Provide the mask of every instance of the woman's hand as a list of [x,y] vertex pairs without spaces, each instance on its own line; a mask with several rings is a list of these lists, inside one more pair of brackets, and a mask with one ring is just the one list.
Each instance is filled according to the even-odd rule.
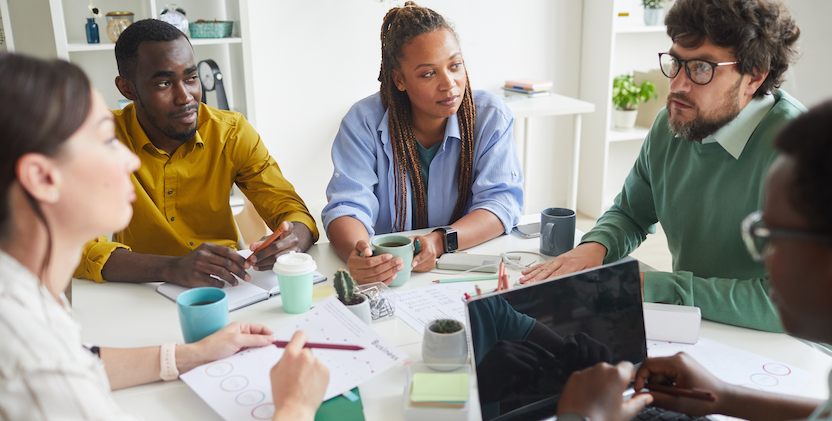
[[412,264],[414,272],[427,272],[435,268],[436,264],[436,259],[442,255],[444,250],[442,236],[438,231],[424,236],[417,236],[411,237],[414,243],[419,242],[419,253],[414,256]]
[[373,253],[367,241],[361,240],[356,243],[347,260],[347,269],[354,280],[359,284],[365,284],[377,282],[382,282],[388,286],[394,280],[397,273],[404,268],[403,261],[401,258],[395,258],[390,254],[384,254],[377,256],[372,256]]
[[726,391],[730,386],[714,376],[687,354],[679,353],[671,357],[659,358],[648,358],[643,361],[636,375],[634,386],[635,390],[641,390],[646,382],[655,383],[665,383],[674,382],[676,387],[687,388],[694,388],[709,391],[718,397],[716,402],[710,402],[688,398],[675,396],[659,392],[651,391],[650,394],[655,398],[655,405],[678,412],[686,413],[692,416],[700,416],[715,413],[725,413],[721,405],[726,403]]
[[329,381],[329,371],[320,361],[313,356],[310,349],[303,347],[307,340],[307,335],[302,331],[296,331],[290,343],[285,347],[283,356],[271,370],[270,374],[275,412],[273,420],[289,420],[310,421],[314,419],[317,410],[321,403]]
[[184,373],[200,365],[230,356],[244,349],[269,345],[273,343],[272,331],[268,328],[259,324],[240,322],[233,322],[209,336],[195,343],[177,346],[175,355],[180,373]]

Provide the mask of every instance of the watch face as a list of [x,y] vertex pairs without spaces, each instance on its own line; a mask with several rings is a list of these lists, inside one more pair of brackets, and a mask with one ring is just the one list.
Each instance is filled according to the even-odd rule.
[[186,17],[182,14],[174,10],[167,10],[167,8],[161,16],[160,15],[160,20],[169,23],[187,35],[188,33],[188,21]]
[[199,63],[198,67],[198,71],[201,82],[204,90],[209,91],[214,89],[215,83],[213,71],[208,63],[203,61]]
[[453,252],[458,250],[458,244],[457,233],[456,231],[452,231],[446,233],[447,248],[449,252]]

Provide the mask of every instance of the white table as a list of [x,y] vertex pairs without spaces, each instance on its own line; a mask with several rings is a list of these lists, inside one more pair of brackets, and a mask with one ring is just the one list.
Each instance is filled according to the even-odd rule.
[[[566,208],[576,209],[577,203],[577,192],[581,134],[581,114],[586,113],[591,113],[595,111],[595,104],[554,93],[546,97],[530,98],[525,98],[518,96],[506,96],[501,92],[495,92],[506,100],[507,104],[514,114],[515,119],[523,119],[524,132],[523,137],[523,151],[522,164],[524,175],[527,175],[528,163],[529,117],[550,116],[573,115],[573,148],[571,172],[568,187]],[[524,191],[527,191],[525,177],[524,178]],[[518,100],[514,98],[522,98]]]
[[[96,283],[92,281],[73,279],[73,315],[82,327],[82,341],[109,347],[134,347],[158,345],[167,342],[183,342],[175,304],[155,292],[156,284]],[[704,337],[799,367],[816,374],[800,395],[823,399],[828,397],[826,377],[832,366],[832,358],[787,335],[750,330],[703,320],[700,335]],[[221,420],[219,416],[181,381],[150,384],[115,392],[115,398],[124,410],[141,416],[147,420]],[[396,420],[402,417],[402,395],[405,385],[406,367],[395,367],[360,386],[366,420]],[[230,321],[258,322],[278,331],[294,317],[283,312],[280,298],[276,297],[230,313]],[[373,329],[409,355],[414,362],[421,361],[421,334],[399,319],[373,324]],[[468,250],[473,253],[496,254],[505,251],[538,251],[539,239],[523,239],[509,234]],[[328,242],[312,246],[309,252],[315,259],[319,270],[330,278],[338,268],[345,266]],[[414,273],[408,283],[395,289],[402,290],[424,286],[443,275]],[[496,281],[474,282],[485,289],[496,287]],[[478,415],[479,410],[475,390],[472,395],[472,411]],[[521,222],[528,223],[537,219],[538,215],[526,215]],[[512,284],[519,278],[519,272],[509,270]],[[529,263],[534,256],[522,255],[523,264]]]

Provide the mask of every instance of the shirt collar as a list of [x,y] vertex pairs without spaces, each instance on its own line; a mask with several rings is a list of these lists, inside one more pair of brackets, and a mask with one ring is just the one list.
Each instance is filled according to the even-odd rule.
[[751,136],[759,124],[775,104],[775,99],[773,94],[767,94],[763,98],[757,99],[752,99],[741,111],[735,119],[709,136],[702,140],[702,144],[705,144],[717,142],[730,154],[737,160],[740,156]]
[[[442,144],[445,144],[444,140],[450,138],[461,139],[458,117],[456,113],[449,117],[446,124],[444,136]],[[381,134],[382,145],[386,145],[390,141],[391,137],[389,134],[389,107],[385,112],[376,130]],[[444,149],[443,145],[442,149]]]
[[[130,125],[130,134],[136,147],[137,151],[142,149],[157,150],[157,148],[152,144],[138,120],[137,116],[137,112],[133,104],[130,104],[124,108],[129,113],[131,122]],[[201,127],[204,123],[210,119],[209,110],[205,104],[200,103],[199,110],[197,128]],[[204,148],[204,142],[198,130],[193,139],[189,140],[186,144],[181,146],[191,149],[198,144]],[[166,153],[158,149],[158,153]]]

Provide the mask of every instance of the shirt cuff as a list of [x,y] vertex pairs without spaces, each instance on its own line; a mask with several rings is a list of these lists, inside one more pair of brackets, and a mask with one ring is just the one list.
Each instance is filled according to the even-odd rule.
[[500,203],[492,202],[483,202],[472,207],[468,213],[469,214],[475,210],[480,209],[486,210],[492,213],[500,220],[504,227],[504,234],[510,234],[512,229],[519,221],[519,213],[512,214],[512,212]]
[[677,290],[676,274],[667,272],[650,271],[645,272],[644,285],[644,302],[650,302],[680,305],[685,305]]
[[[604,232],[598,232],[588,231],[582,238],[579,245],[592,242],[598,243],[602,245],[606,248],[606,253],[603,261],[606,265],[606,263],[612,263],[606,259],[612,255],[611,251],[613,246],[611,245],[615,244],[614,238],[608,234]],[[619,259],[615,259],[614,261],[621,260]]]
[[100,283],[106,281],[102,275],[103,268],[109,259],[112,253],[117,249],[122,248],[131,251],[130,247],[120,243],[114,242],[98,242],[90,246],[83,255],[80,263],[73,277],[89,279]]
[[319,233],[317,229],[317,226],[314,220],[309,214],[302,212],[293,212],[283,217],[277,226],[284,221],[295,222],[301,223],[307,226],[312,234],[313,239],[312,243],[314,244],[319,238]]
[[327,210],[323,216],[324,229],[329,237],[328,228],[331,223],[338,218],[346,216],[354,218],[363,224],[371,239],[375,234],[374,227],[371,223],[369,216],[362,212],[357,211],[354,207],[344,205],[340,205],[328,210]]

